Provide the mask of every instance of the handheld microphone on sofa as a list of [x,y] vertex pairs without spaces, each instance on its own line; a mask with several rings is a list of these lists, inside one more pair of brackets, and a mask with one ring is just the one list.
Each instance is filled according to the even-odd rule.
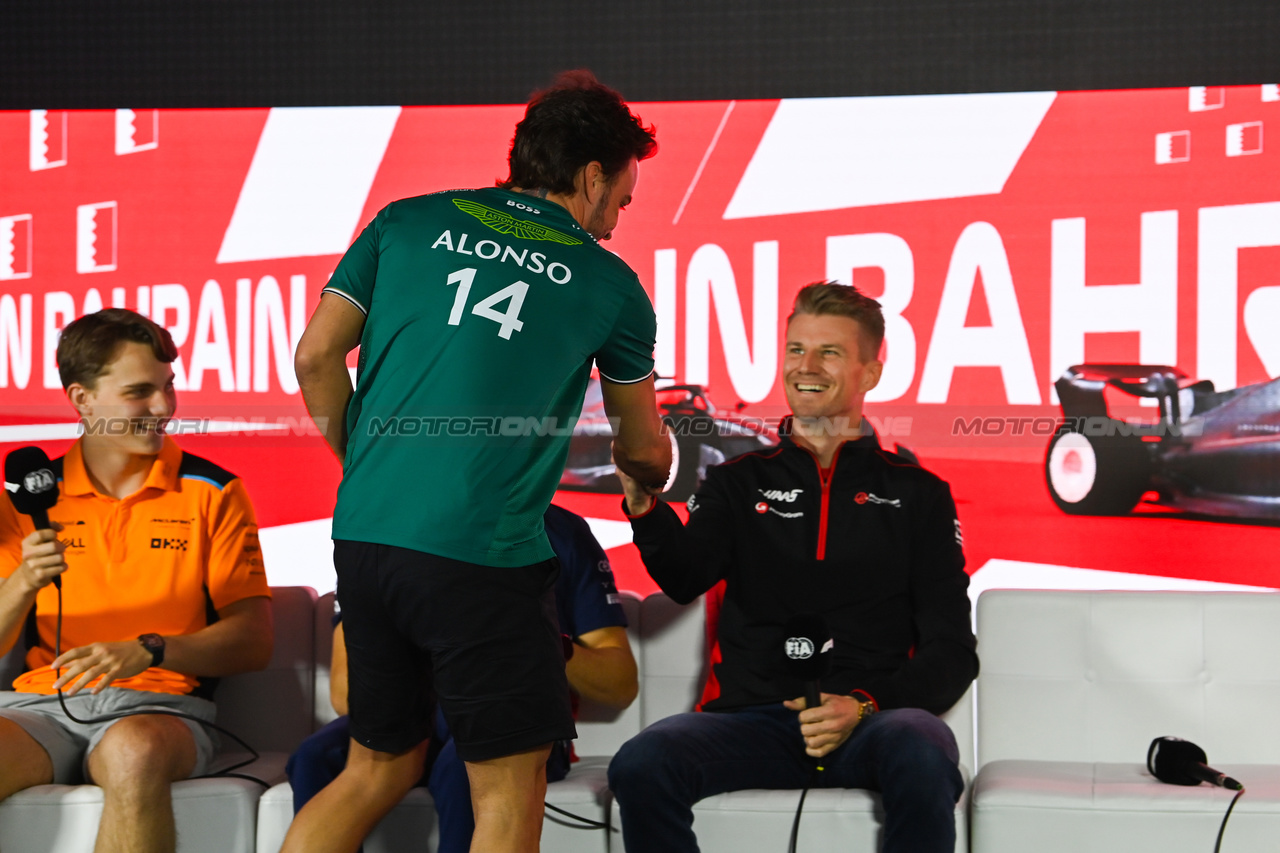
[[831,671],[833,642],[825,619],[821,615],[803,614],[790,618],[785,626],[784,663],[788,676],[805,683],[806,708],[814,708],[821,704],[819,680]]
[[1202,782],[1236,791],[1244,790],[1241,783],[1206,765],[1207,757],[1203,749],[1191,742],[1175,737],[1166,736],[1154,739],[1149,748],[1147,759],[1148,770],[1160,781],[1175,785],[1194,786]]
[[[45,451],[35,445],[14,449],[6,456],[4,469],[5,487],[16,510],[20,513],[30,516],[37,530],[53,529],[47,511],[56,504],[59,496],[57,480],[52,470],[52,465]],[[61,590],[61,576],[55,576],[52,582]]]

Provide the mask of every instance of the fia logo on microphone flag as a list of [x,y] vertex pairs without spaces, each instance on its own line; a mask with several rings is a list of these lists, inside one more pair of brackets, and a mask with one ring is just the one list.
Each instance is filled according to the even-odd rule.
[[807,637],[791,637],[787,639],[785,646],[785,652],[788,658],[795,660],[804,660],[812,657],[814,653],[814,643]]
[[39,494],[48,491],[56,486],[56,481],[51,471],[46,468],[42,468],[27,474],[24,478],[23,487],[29,492],[33,494]]

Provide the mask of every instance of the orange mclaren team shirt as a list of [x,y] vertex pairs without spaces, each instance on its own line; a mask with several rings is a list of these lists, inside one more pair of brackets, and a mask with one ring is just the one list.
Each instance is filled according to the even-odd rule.
[[[202,458],[185,453],[167,436],[142,489],[120,500],[102,494],[94,488],[86,472],[78,440],[53,467],[61,488],[58,502],[48,515],[63,526],[58,538],[67,543],[63,590],[63,651],[97,642],[132,640],[145,633],[175,636],[193,633],[207,626],[210,613],[245,598],[271,595],[260,554],[255,514],[242,482],[231,473]],[[13,682],[16,692],[52,693],[58,591],[51,583],[38,593],[34,610],[38,641],[27,653],[28,671]],[[34,531],[30,517],[16,513],[6,493],[0,504],[0,576],[7,578],[21,561],[21,540]],[[173,694],[188,694],[200,684],[197,678],[155,666],[134,677],[113,681],[113,686]]]

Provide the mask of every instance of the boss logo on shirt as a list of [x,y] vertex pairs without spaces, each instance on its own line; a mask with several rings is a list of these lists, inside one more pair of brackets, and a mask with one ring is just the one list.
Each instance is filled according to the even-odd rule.
[[151,549],[183,551],[188,551],[188,539],[156,537],[151,539]]

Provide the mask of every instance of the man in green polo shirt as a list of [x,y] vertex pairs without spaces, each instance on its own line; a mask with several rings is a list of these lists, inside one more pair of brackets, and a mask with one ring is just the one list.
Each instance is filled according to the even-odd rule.
[[[654,312],[635,272],[596,241],[608,239],[636,186],[639,161],[653,155],[657,144],[619,96],[586,72],[571,72],[532,100],[511,144],[510,178],[497,188],[443,192],[396,202],[382,210],[341,260],[297,349],[297,376],[308,407],[344,466],[332,530],[350,668],[352,744],[347,770],[298,814],[283,850],[350,851],[418,779],[437,698],[468,769],[476,818],[473,851],[537,850],[545,788],[544,764],[551,742],[575,736],[551,591],[558,570],[541,521],[556,487],[593,363],[600,373],[607,412],[615,422],[614,455],[618,468],[660,492],[672,460],[653,394]],[[354,392],[345,365],[346,354],[358,345],[361,353]]]

